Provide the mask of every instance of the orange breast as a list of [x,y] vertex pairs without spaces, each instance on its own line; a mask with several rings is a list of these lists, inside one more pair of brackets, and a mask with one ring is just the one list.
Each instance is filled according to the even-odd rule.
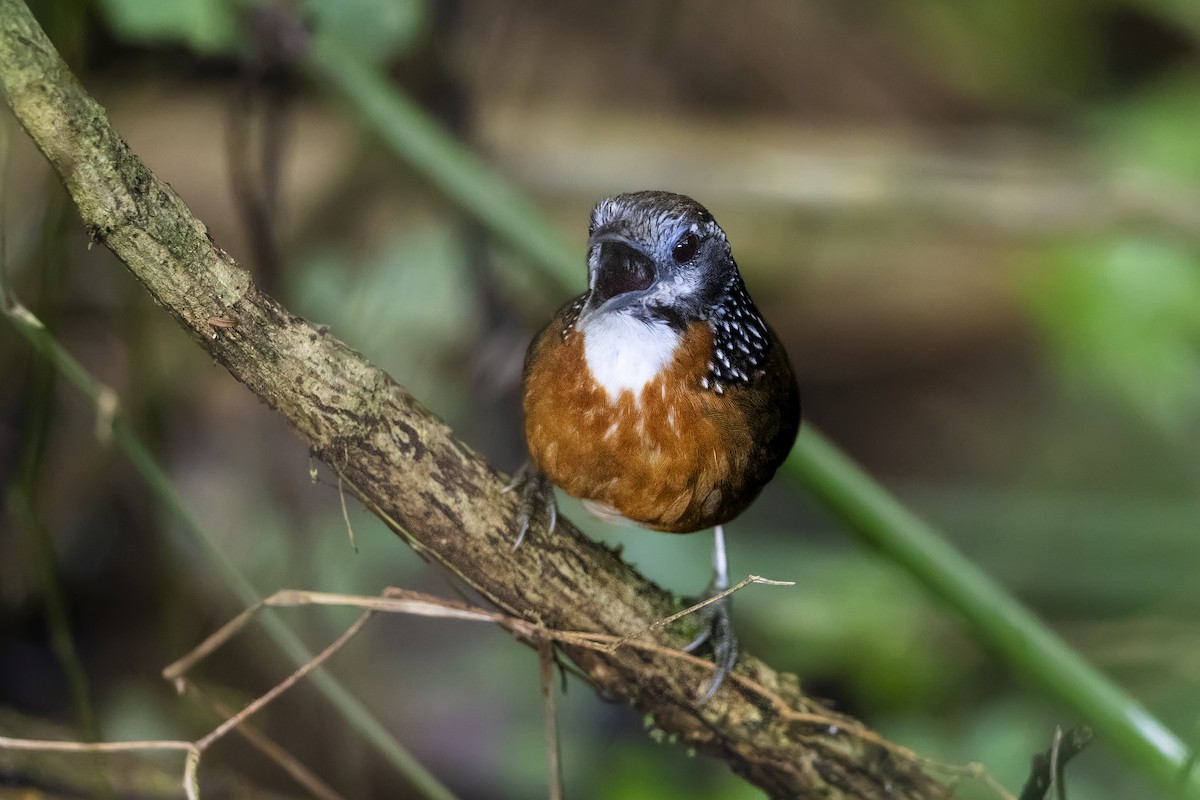
[[672,532],[691,532],[730,520],[746,507],[762,487],[752,461],[756,450],[750,421],[738,400],[738,388],[719,395],[700,387],[713,351],[712,334],[704,323],[694,323],[686,330],[673,360],[636,395],[628,389],[613,399],[596,383],[586,365],[582,335],[556,317],[532,345],[526,364],[524,404],[528,445],[535,464],[571,496],[608,506],[627,519],[653,529]]

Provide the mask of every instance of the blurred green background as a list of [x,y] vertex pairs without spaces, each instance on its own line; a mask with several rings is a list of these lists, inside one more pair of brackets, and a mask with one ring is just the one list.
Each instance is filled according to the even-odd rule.
[[[522,349],[538,326],[584,282],[583,244],[590,205],[611,192],[660,187],[695,195],[726,229],[751,292],[787,345],[802,382],[805,415],[1189,743],[1195,742],[1200,702],[1200,6],[1176,0],[756,2],[438,2],[375,0],[256,5],[221,0],[41,0],[30,7],[131,147],[192,206],[214,237],[290,309],[319,323],[382,366],[503,470],[523,461],[517,393]],[[241,609],[162,498],[95,429],[96,410],[6,325],[0,337],[0,712],[62,725],[60,736],[197,738],[214,720],[160,679],[160,670]],[[196,518],[263,595],[282,587],[375,594],[390,584],[455,597],[453,585],[354,504],[349,508],[359,550],[348,543],[335,480],[310,481],[308,453],[282,422],[202,353],[85,230],[50,170],[5,111],[7,269],[16,292],[70,352],[111,388]],[[783,475],[729,532],[733,573],[798,581],[794,589],[754,587],[738,596],[735,616],[745,647],[908,748],[943,761],[980,762],[1014,793],[1057,725],[1081,722],[1014,674],[896,566],[862,548]],[[465,623],[381,617],[330,666],[442,783],[464,798],[518,798],[546,793],[537,656],[498,631]],[[574,285],[564,286],[488,233],[363,125],[355,103],[304,67],[306,47],[329,38],[353,50],[535,202],[579,253]],[[591,799],[759,797],[723,766],[653,737],[637,716],[573,681],[560,708],[567,795]],[[261,715],[264,728],[348,798],[411,796],[399,777],[306,685]],[[707,581],[710,536],[677,537],[605,527],[568,502],[568,515],[672,591],[697,594]],[[252,628],[202,666],[200,676],[236,705],[267,689],[290,669],[260,629]],[[284,773],[234,738],[205,758],[200,780],[238,797],[300,794]],[[1157,792],[1101,741],[1072,764],[1071,798],[1144,798]],[[314,649],[324,646],[354,615],[331,609],[296,609],[283,614]],[[0,753],[0,788],[33,780],[20,758]],[[996,796],[968,780],[958,797]]]

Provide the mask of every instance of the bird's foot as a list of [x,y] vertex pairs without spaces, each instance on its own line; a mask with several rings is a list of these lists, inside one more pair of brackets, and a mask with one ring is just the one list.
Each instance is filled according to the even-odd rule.
[[[737,638],[733,628],[731,616],[731,598],[727,596],[705,606],[697,612],[701,622],[701,631],[697,636],[684,650],[690,653],[708,643],[711,649],[715,668],[710,684],[698,701],[698,705],[703,705],[713,697],[733,668],[737,660],[739,651]],[[700,601],[716,596],[726,588],[714,581],[706,590]]]
[[552,484],[548,477],[527,461],[512,477],[509,483],[504,489],[504,494],[513,491],[518,492],[519,508],[517,519],[518,533],[513,545],[514,551],[521,545],[528,531],[531,521],[543,507],[548,515],[548,533],[553,533],[557,520],[557,504]]

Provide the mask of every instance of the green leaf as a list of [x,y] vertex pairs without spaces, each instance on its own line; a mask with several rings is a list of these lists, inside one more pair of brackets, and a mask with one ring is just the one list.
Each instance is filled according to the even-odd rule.
[[425,3],[420,0],[336,0],[309,0],[304,6],[306,17],[314,22],[314,35],[319,38],[330,37],[351,48],[355,56],[371,63],[379,63],[402,53],[413,45],[425,30],[426,12]]
[[1160,82],[1144,90],[1131,99],[1111,107],[1097,119],[1098,129],[1103,132],[1097,148],[1100,156],[1121,172],[1142,171],[1154,173],[1157,178],[1192,186],[1200,179],[1200,149],[1196,145],[1196,132],[1200,127],[1200,83],[1190,72]]
[[1028,302],[1067,375],[1114,394],[1151,421],[1174,430],[1193,419],[1200,404],[1200,257],[1191,249],[1175,242],[1132,236],[1116,239],[1070,244],[1053,251],[1036,265],[1028,285]]
[[[98,0],[101,10],[116,35],[125,40],[144,43],[181,43],[207,55],[233,52],[240,41],[239,13],[253,5],[251,0]],[[404,52],[425,32],[426,6],[421,0],[307,0],[303,6],[304,19],[312,24],[315,37],[336,39],[357,56],[371,63],[378,63]]]
[[202,53],[220,53],[232,51],[237,41],[237,23],[235,6],[228,0],[98,0],[101,10],[115,34],[122,39],[137,42],[169,42],[182,43]]
[[459,233],[451,224],[414,222],[364,256],[330,249],[310,252],[294,271],[296,302],[306,315],[327,325],[398,378],[415,394],[436,400],[443,413],[453,415],[453,409],[462,404],[461,390],[451,390],[455,383],[447,373],[455,356],[470,338],[475,322],[474,308],[463,299],[462,288],[467,283]]

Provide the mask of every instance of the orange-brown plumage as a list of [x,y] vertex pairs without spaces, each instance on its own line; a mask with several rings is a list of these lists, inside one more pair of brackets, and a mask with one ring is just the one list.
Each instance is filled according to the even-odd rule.
[[718,393],[701,385],[713,361],[713,335],[707,324],[695,320],[686,326],[673,359],[636,395],[628,388],[613,398],[597,383],[584,358],[583,333],[574,325],[580,306],[576,301],[562,308],[532,343],[526,359],[524,407],[527,439],[534,464],[568,494],[608,509],[649,529],[671,532],[692,532],[729,521],[744,510],[774,473],[792,443],[798,414],[794,379],[782,347],[775,342],[762,375],[751,386],[732,385]]

